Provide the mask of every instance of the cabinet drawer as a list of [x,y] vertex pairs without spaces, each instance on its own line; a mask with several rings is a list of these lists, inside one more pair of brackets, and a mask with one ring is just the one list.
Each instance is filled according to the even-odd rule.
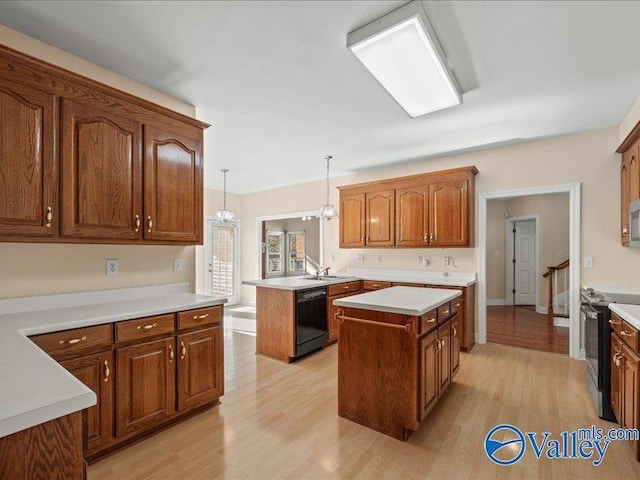
[[330,285],[328,288],[328,296],[338,295],[340,294],[359,291],[360,289],[360,281],[355,281],[336,285]]
[[460,297],[458,297],[450,302],[450,312],[451,316],[457,315],[456,314],[460,311],[464,311],[464,300]]
[[448,319],[452,316],[451,310],[451,306],[449,302],[447,302],[437,308],[438,312],[438,322],[441,323]]
[[438,321],[438,313],[437,308],[433,310],[428,312],[420,317],[420,334],[424,333],[430,330],[437,325]]
[[634,352],[639,353],[639,343],[638,330],[625,321],[623,321],[621,327],[620,335],[622,339]]
[[425,286],[426,285],[417,283],[401,282],[394,282],[393,281],[392,286],[402,286],[415,287],[424,288]]
[[168,314],[157,316],[120,322],[116,323],[116,342],[124,342],[141,339],[174,332],[175,328],[174,323],[174,314]]
[[609,323],[614,333],[615,333],[619,336],[622,337],[621,333],[623,321],[622,320],[618,315],[612,312],[611,313],[611,317],[609,321]]
[[391,287],[391,282],[385,281],[379,281],[363,280],[362,282],[362,286],[363,290],[368,291],[377,290]]
[[206,325],[210,325],[220,323],[222,320],[223,314],[223,310],[222,306],[215,306],[201,309],[180,312],[177,314],[178,328],[179,330],[183,330]]
[[30,337],[30,339],[51,356],[80,352],[93,348],[103,346],[109,346],[112,342],[112,324],[100,325],[45,334]]

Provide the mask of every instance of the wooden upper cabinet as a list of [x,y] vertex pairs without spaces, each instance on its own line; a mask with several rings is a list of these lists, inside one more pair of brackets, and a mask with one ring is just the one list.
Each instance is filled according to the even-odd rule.
[[341,191],[340,200],[340,248],[365,247],[365,193],[349,194],[343,195]]
[[57,190],[58,186],[56,164],[54,154],[54,119],[55,103],[53,95],[0,79],[0,235],[15,236],[53,236],[57,231]]
[[171,132],[148,125],[144,125],[144,235],[145,239],[202,243],[202,197],[203,191],[202,168],[202,129],[190,128],[185,125]]
[[475,176],[478,172],[474,166],[453,169],[341,187],[340,248],[358,247],[473,247]]
[[365,225],[366,231],[365,245],[373,247],[380,246],[393,246],[395,241],[395,190],[366,193]]
[[440,247],[469,246],[468,197],[468,180],[458,180],[433,184],[429,185],[429,198],[430,212],[429,225],[430,245]]
[[621,241],[623,246],[628,246],[629,242],[629,230],[630,226],[629,209],[630,203],[640,197],[640,183],[639,148],[640,142],[635,142],[624,152],[622,156],[620,173],[621,191]]
[[429,242],[428,205],[428,188],[423,186],[418,186],[414,187],[401,188],[396,190],[396,245],[401,246],[426,246]]
[[63,98],[62,105],[62,127],[61,131],[62,147],[61,163],[62,175],[62,202],[61,235],[73,237],[141,239],[142,194],[141,125],[130,118],[116,114],[102,107],[85,105]]

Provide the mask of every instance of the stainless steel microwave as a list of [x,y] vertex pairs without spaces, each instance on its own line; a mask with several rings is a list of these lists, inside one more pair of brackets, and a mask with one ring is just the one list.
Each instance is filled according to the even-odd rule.
[[634,247],[640,247],[640,198],[631,202],[629,212],[630,212],[629,225],[629,246]]

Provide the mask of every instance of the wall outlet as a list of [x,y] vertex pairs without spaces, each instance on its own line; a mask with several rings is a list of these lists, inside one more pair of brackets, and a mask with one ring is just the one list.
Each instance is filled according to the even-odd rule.
[[419,265],[423,264],[424,258],[423,256],[418,256],[418,263]]
[[583,267],[586,268],[593,268],[594,264],[594,262],[593,257],[584,257],[583,260]]
[[427,266],[429,263],[429,256],[418,256],[418,264],[420,265]]
[[364,261],[364,255],[362,254],[356,254],[354,257],[356,262],[361,263]]
[[175,258],[173,261],[173,272],[176,273],[181,273],[184,271],[183,268],[183,262],[182,258]]
[[376,258],[376,262],[378,263],[382,263],[382,257],[381,255],[377,255]]
[[106,275],[109,276],[117,276],[119,273],[119,260],[117,259],[107,259],[106,262]]
[[444,264],[445,266],[449,266],[450,265],[451,257],[449,256],[445,256],[444,259]]

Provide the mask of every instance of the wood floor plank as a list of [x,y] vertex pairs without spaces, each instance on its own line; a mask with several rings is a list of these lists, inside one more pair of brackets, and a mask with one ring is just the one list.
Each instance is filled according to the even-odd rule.
[[583,362],[560,355],[499,345],[478,345],[468,354],[461,354],[461,369],[442,400],[408,442],[401,442],[337,416],[337,346],[333,345],[290,365],[255,356],[255,337],[225,330],[226,392],[220,405],[96,463],[88,468],[88,480],[201,479],[456,479],[640,479],[640,467],[626,443],[612,442],[601,467],[594,467],[586,460],[536,460],[529,448],[518,464],[502,468],[489,461],[484,452],[484,439],[488,431],[497,424],[512,423],[524,431],[550,431],[557,437],[560,432],[595,425],[608,429],[615,425],[598,419],[585,390]]

